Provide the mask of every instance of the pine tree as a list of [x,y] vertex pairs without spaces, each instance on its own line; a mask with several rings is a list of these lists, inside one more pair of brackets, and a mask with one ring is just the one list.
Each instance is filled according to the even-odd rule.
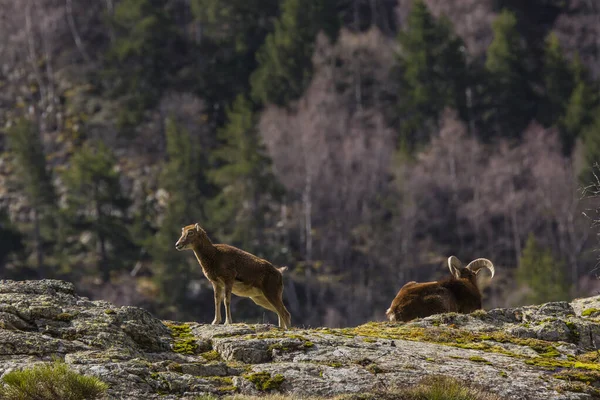
[[[4,279],[8,279],[8,274],[5,269],[6,263],[11,255],[20,254],[25,248],[22,234],[10,220],[8,213],[4,210],[0,210],[0,275]],[[21,276],[17,276],[12,279],[21,279]]]
[[401,138],[410,147],[424,143],[428,138],[430,131],[427,127],[428,123],[436,124],[441,111],[446,107],[456,108],[462,118],[467,119],[466,99],[467,79],[467,69],[462,40],[454,34],[450,22],[444,18],[436,20],[422,0],[417,0],[413,5],[407,21],[407,29],[399,33],[398,40],[400,44],[399,67],[401,78],[400,111],[403,116]]
[[182,80],[179,75],[189,55],[188,45],[184,39],[168,6],[169,0],[122,0],[115,8],[114,15],[108,20],[117,35],[108,50],[106,56],[105,74],[108,78],[111,96],[125,100],[118,118],[119,127],[127,132],[140,122],[144,111],[155,105],[165,88]]
[[560,118],[564,116],[567,108],[568,102],[574,87],[574,79],[569,62],[564,55],[557,36],[551,32],[546,39],[546,45],[544,51],[543,71],[542,71],[544,86],[544,94],[541,100],[541,106],[538,113],[538,121],[546,127],[550,127],[557,124]]
[[33,212],[33,251],[36,255],[38,274],[44,276],[44,258],[46,251],[45,247],[52,238],[52,232],[55,221],[54,216],[56,209],[56,196],[51,174],[46,164],[46,157],[39,132],[34,123],[22,117],[12,126],[8,128],[7,133],[10,150],[13,155],[19,178],[15,182],[26,195]]
[[270,169],[271,165],[256,129],[256,116],[253,112],[251,103],[241,94],[227,112],[228,122],[218,133],[223,145],[214,152],[214,156],[221,165],[210,174],[212,180],[222,190],[211,202],[210,213],[218,238],[258,254],[264,252],[265,244],[262,238],[271,204],[282,191]]
[[533,304],[539,304],[545,302],[567,300],[569,297],[569,287],[564,262],[553,257],[552,252],[539,246],[534,236],[531,234],[528,238],[520,259],[520,264],[517,273],[517,279],[520,284],[528,286],[531,291],[527,297],[526,301]]
[[225,2],[221,0],[192,0],[191,4],[194,15],[202,30],[201,46],[204,57],[212,59],[202,74],[208,78],[202,88],[203,97],[214,103],[218,103],[224,107],[233,102],[238,93],[249,93],[249,76],[257,67],[256,53],[263,44],[266,36],[273,30],[273,20],[279,12],[279,0],[229,0]]
[[300,97],[312,77],[312,57],[316,35],[322,30],[332,38],[337,33],[339,26],[339,20],[334,1],[324,0],[284,0],[281,6],[281,13],[279,18],[275,23],[274,31],[266,37],[265,42],[256,55],[258,66],[251,76],[252,98],[259,102],[286,105],[291,101]]
[[596,162],[600,161],[600,118],[597,117],[598,113],[598,105],[597,84],[593,83],[589,77],[579,57],[576,55],[571,65],[574,83],[574,88],[568,100],[564,116],[559,123],[564,140],[572,146],[576,139],[580,137],[584,146],[584,156],[586,163],[581,175],[582,181],[588,181],[590,177],[591,168]]
[[124,196],[120,182],[120,175],[116,167],[116,159],[108,147],[102,142],[87,142],[72,155],[69,168],[62,174],[67,190],[67,206],[66,213],[69,226],[74,232],[89,231],[94,235],[96,248],[99,259],[97,265],[103,282],[109,282],[111,270],[118,267],[128,259],[127,255],[132,253],[134,249],[128,229],[128,220],[127,211],[131,201]]
[[502,137],[518,137],[523,131],[535,114],[536,102],[536,97],[530,83],[534,81],[527,55],[527,49],[524,41],[517,29],[517,18],[509,11],[503,10],[493,23],[494,38],[487,51],[486,68],[489,78],[489,85],[486,96],[486,130]]
[[211,195],[210,186],[204,175],[206,164],[202,162],[208,158],[208,154],[203,154],[198,144],[185,129],[180,128],[175,120],[169,116],[166,121],[167,159],[160,178],[160,185],[168,194],[167,208],[154,239],[150,251],[154,264],[154,278],[160,290],[161,302],[167,306],[180,306],[186,303],[187,297],[187,286],[193,274],[197,269],[197,265],[192,266],[187,262],[184,254],[174,251],[174,244],[180,234],[182,226],[197,222],[205,226],[206,218],[204,211],[206,199]]

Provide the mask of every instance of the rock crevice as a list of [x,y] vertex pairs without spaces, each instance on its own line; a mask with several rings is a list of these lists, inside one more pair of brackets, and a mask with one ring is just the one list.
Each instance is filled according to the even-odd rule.
[[374,322],[351,328],[334,329],[328,328],[282,330],[270,325],[259,324],[209,325],[159,320],[143,309],[132,307],[118,307],[103,301],[92,301],[77,295],[72,283],[53,280],[0,282],[0,374],[61,358],[77,372],[96,376],[109,384],[108,397],[116,399],[191,399],[204,394],[220,396],[233,393],[254,394],[277,392],[326,398],[341,394],[373,392],[416,384],[425,375],[441,375],[468,380],[505,399],[600,399],[600,362],[598,348],[600,341],[600,319],[596,310],[600,309],[600,296],[542,305],[484,311],[480,310],[468,315],[454,314],[437,315],[407,323]]

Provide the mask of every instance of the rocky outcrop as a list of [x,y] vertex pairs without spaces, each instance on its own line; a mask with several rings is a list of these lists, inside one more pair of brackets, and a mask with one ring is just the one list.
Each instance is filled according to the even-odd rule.
[[237,324],[216,326],[158,320],[144,310],[133,307],[117,307],[103,301],[93,301],[77,296],[73,285],[62,280],[21,281],[0,281],[0,374],[61,358],[75,371],[98,377],[110,385],[107,397],[117,399],[191,399],[203,394],[223,395],[237,393],[260,395],[269,392],[330,397],[338,394],[375,392],[414,384],[427,375],[435,374],[467,379],[506,399],[591,399],[600,397],[600,363],[597,345],[600,341],[600,297],[526,307],[475,312],[469,315],[447,314],[434,316],[404,324],[400,323],[374,322],[353,328],[335,329],[326,328],[281,330],[273,326]]

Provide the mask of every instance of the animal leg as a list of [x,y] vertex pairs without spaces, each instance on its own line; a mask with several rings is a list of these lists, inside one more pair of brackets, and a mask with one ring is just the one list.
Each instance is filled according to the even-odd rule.
[[220,323],[222,318],[221,317],[221,302],[223,298],[223,290],[218,284],[213,282],[214,297],[215,309],[215,317],[213,321],[212,320],[212,325],[215,325]]
[[250,297],[252,298],[250,299],[258,305],[266,309],[274,312],[277,313],[276,309],[263,295],[259,295],[259,296]]
[[278,316],[278,320],[279,326],[285,329],[289,329],[291,326],[291,315],[285,306],[282,299],[282,288],[276,292],[265,292],[264,295],[265,297],[275,310]]
[[232,321],[230,305],[231,304],[232,284],[226,284],[225,287],[225,299],[224,299],[226,314],[225,325],[233,323]]

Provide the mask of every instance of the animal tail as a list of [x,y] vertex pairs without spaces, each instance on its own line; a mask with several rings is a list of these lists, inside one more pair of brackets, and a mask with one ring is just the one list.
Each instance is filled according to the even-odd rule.
[[286,266],[282,266],[284,267],[276,268],[282,273],[288,269],[288,267]]

